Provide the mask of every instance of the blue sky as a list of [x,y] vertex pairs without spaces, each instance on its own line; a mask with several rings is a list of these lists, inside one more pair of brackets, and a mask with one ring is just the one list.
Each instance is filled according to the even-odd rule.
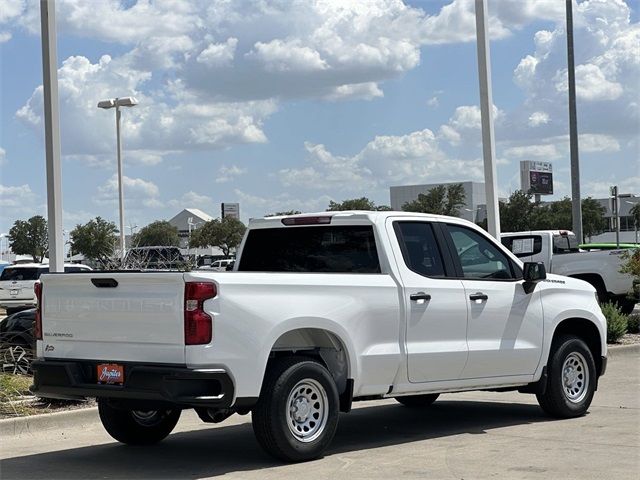
[[[389,204],[389,186],[444,181],[482,180],[473,0],[402,2],[398,0],[345,1],[126,1],[57,1],[58,51],[62,130],[64,223],[67,229],[98,215],[117,222],[114,112],[96,109],[98,99],[134,94],[141,104],[123,112],[126,223],[142,225],[157,219],[168,219],[184,207],[197,207],[217,217],[221,202],[240,202],[243,220],[279,210],[324,210],[330,200],[367,196],[382,204]],[[519,189],[519,160],[553,161],[558,198],[570,193],[566,84],[566,39],[564,35],[564,2],[553,0],[489,0],[493,89],[500,195]],[[623,192],[640,193],[639,131],[640,31],[636,2],[593,0],[574,4],[579,126],[583,195],[606,196],[609,185],[618,184]],[[15,220],[45,212],[46,197],[43,143],[39,11],[38,1],[4,0],[0,15],[0,231],[6,232]]]

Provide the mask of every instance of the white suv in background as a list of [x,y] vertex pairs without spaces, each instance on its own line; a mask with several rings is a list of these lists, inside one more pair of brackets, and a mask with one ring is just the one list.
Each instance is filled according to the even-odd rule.
[[[7,266],[0,275],[0,307],[5,308],[8,314],[12,313],[17,309],[27,307],[34,307],[36,304],[36,299],[34,291],[34,285],[42,273],[49,273],[49,268],[48,264],[30,263],[22,264]],[[73,273],[91,271],[90,267],[84,265],[72,264],[65,264],[64,269],[65,273]]]

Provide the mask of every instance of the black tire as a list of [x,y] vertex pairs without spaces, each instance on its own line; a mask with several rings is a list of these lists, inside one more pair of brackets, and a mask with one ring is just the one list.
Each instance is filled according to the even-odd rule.
[[413,395],[407,396],[395,397],[395,400],[402,404],[404,406],[412,408],[422,408],[427,407],[431,405],[436,401],[440,394],[424,394],[422,395]]
[[626,315],[630,315],[635,309],[636,301],[625,297],[618,297],[615,301],[620,310],[622,314]]
[[[272,362],[268,366],[258,402],[253,410],[252,417],[253,429],[258,442],[265,451],[278,459],[290,462],[299,462],[311,460],[320,457],[332,441],[337,428],[339,407],[339,398],[335,382],[326,368],[310,358],[286,357]],[[302,413],[309,423],[310,430],[302,432],[303,424],[297,423],[294,417],[298,406],[292,407],[290,403],[295,404],[296,398],[305,404]],[[305,388],[304,383],[311,384],[315,391]],[[312,405],[322,406],[321,410],[314,411]],[[299,436],[309,435],[305,441]],[[289,411],[291,416],[291,428],[289,424]],[[314,399],[307,403],[307,398]],[[296,430],[298,436],[291,430]],[[308,397],[304,395],[317,395]]]
[[175,409],[144,412],[113,408],[106,400],[98,400],[98,406],[100,419],[107,432],[117,441],[130,445],[151,445],[159,442],[168,436],[175,427],[180,417],[181,410]]
[[[546,392],[542,394],[535,394],[540,406],[548,414],[557,418],[571,418],[584,415],[587,411],[593,398],[597,376],[594,359],[590,350],[583,340],[573,336],[563,335],[553,340],[552,349],[547,367],[548,378]],[[563,375],[563,367],[566,361],[570,363],[574,362],[573,369],[570,374],[574,381],[574,387],[565,387]],[[572,392],[576,392],[576,396],[572,397],[568,389]]]

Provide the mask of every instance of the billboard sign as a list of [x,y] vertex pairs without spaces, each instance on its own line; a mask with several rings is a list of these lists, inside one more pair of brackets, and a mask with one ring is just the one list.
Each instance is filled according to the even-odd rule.
[[240,219],[239,208],[239,203],[221,203],[221,215],[223,219],[228,217],[233,218]]
[[552,164],[548,162],[530,161],[520,161],[521,179],[521,189],[525,192],[541,195],[549,195],[553,194],[553,181]]

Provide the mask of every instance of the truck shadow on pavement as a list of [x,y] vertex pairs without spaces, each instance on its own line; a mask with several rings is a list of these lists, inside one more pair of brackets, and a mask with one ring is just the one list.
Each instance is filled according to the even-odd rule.
[[[203,478],[234,472],[249,472],[282,465],[263,452],[255,441],[250,423],[173,434],[160,444],[150,447],[129,447],[116,443],[63,450],[6,459],[1,464],[2,478],[80,479],[91,478],[111,479],[130,478]],[[466,433],[477,434],[504,427],[549,421],[537,405],[493,402],[442,400],[423,410],[410,409],[397,404],[374,405],[355,409],[350,413],[341,415],[337,434],[324,458],[330,460],[332,456],[350,452],[440,438]],[[312,463],[296,467],[306,469],[312,467]]]

